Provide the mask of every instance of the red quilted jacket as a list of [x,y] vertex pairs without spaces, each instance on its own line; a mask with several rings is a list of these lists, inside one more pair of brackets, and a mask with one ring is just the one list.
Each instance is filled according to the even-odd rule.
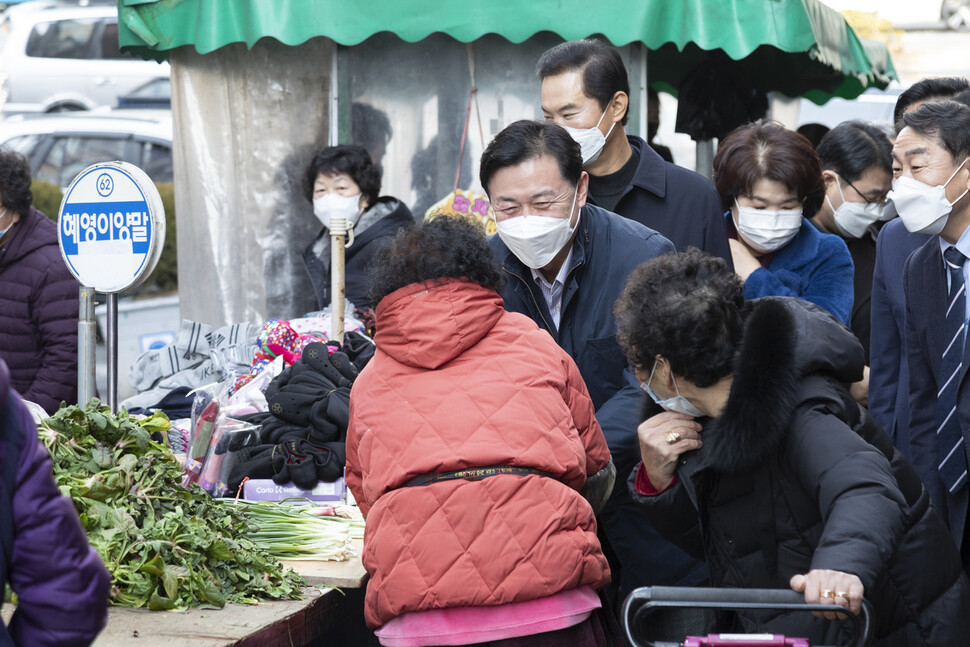
[[[365,617],[372,628],[410,611],[467,606],[491,606],[541,598],[583,585],[603,586],[610,581],[609,568],[598,541],[593,510],[578,492],[588,477],[608,465],[609,451],[579,370],[548,334],[523,315],[505,312],[500,295],[473,282],[446,279],[427,287],[416,283],[385,297],[377,307],[377,354],[354,383],[347,443],[347,482],[367,519],[362,560],[371,577],[367,587]],[[496,465],[528,466],[554,475],[496,475],[476,481],[452,480],[417,486],[403,485],[417,475]]]

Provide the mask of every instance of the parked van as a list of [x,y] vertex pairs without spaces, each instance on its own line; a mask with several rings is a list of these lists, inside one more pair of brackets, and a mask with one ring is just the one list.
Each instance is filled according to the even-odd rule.
[[117,8],[113,5],[77,6],[42,0],[12,6],[0,15],[0,99],[3,115],[90,109],[99,106],[114,106],[119,96],[127,94],[152,79],[170,76],[170,64],[137,59],[119,51]]

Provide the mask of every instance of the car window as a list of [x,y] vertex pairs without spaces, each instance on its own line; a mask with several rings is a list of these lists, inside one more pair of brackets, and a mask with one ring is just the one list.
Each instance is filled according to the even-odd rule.
[[114,138],[91,136],[72,135],[56,137],[54,142],[36,174],[37,179],[46,181],[61,187],[67,187],[83,169],[95,163],[120,160],[137,164],[138,161],[125,159],[127,139],[121,138]]
[[95,44],[95,48],[92,54],[92,58],[101,59],[129,59],[133,57],[130,54],[122,53],[119,48],[119,30],[117,22],[112,20],[103,22],[101,32]]
[[40,134],[28,134],[11,138],[3,143],[3,147],[12,150],[21,154],[29,159],[31,155],[38,143],[45,135]]
[[173,170],[172,153],[170,147],[154,142],[145,142],[143,146],[143,159],[140,166],[145,173],[155,182],[173,182]]
[[25,52],[28,57],[78,59],[90,58],[90,42],[98,21],[94,19],[73,19],[39,23],[35,25],[28,39]]

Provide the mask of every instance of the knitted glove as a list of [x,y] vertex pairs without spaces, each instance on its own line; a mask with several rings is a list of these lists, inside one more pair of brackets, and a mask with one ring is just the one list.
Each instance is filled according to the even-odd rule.
[[274,473],[272,477],[275,483],[282,485],[291,482],[302,490],[312,490],[318,482],[316,467],[313,456],[307,451],[308,447],[307,441],[287,441],[277,446],[277,451],[273,459],[273,467]]

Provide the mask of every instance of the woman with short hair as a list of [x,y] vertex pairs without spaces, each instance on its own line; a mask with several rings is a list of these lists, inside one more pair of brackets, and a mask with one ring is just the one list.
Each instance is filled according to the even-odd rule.
[[816,303],[848,325],[853,299],[853,266],[847,247],[839,237],[821,233],[805,218],[814,215],[822,204],[825,194],[820,162],[810,142],[804,137],[775,122],[760,122],[746,125],[734,130],[719,144],[713,167],[713,179],[723,204],[735,271],[744,280],[744,296],[749,299],[767,296],[792,296]]
[[314,213],[324,227],[305,251],[303,257],[321,309],[331,304],[331,277],[330,273],[331,251],[330,223],[332,217],[343,216],[353,231],[353,240],[345,253],[345,295],[357,308],[365,310],[373,306],[369,297],[368,271],[378,253],[400,229],[414,224],[408,207],[394,197],[379,197],[382,171],[362,146],[342,145],[325,148],[314,156],[306,172],[304,183],[304,195],[313,205]]
[[493,647],[604,646],[606,637],[596,590],[609,583],[610,570],[597,538],[595,513],[609,497],[615,472],[585,384],[573,360],[529,318],[505,311],[499,291],[504,279],[477,223],[441,217],[399,234],[381,254],[372,280],[377,322],[376,355],[353,384],[347,440],[347,484],[366,518],[363,562],[371,577],[366,590],[365,617],[383,645],[400,647],[486,643]]
[[[806,603],[836,604],[858,614],[863,596],[873,604],[875,646],[962,645],[970,634],[970,589],[958,551],[914,471],[865,411],[850,398],[847,383],[857,380],[863,371],[863,350],[854,335],[821,308],[797,299],[771,297],[745,302],[743,285],[722,260],[693,251],[657,258],[636,268],[616,306],[618,338],[652,402],[638,433],[642,462],[629,476],[628,486],[635,501],[662,535],[708,565],[713,585],[723,587],[792,589],[804,593]],[[805,614],[739,612],[742,629],[808,638],[810,644],[846,644],[840,623],[824,623]]]

